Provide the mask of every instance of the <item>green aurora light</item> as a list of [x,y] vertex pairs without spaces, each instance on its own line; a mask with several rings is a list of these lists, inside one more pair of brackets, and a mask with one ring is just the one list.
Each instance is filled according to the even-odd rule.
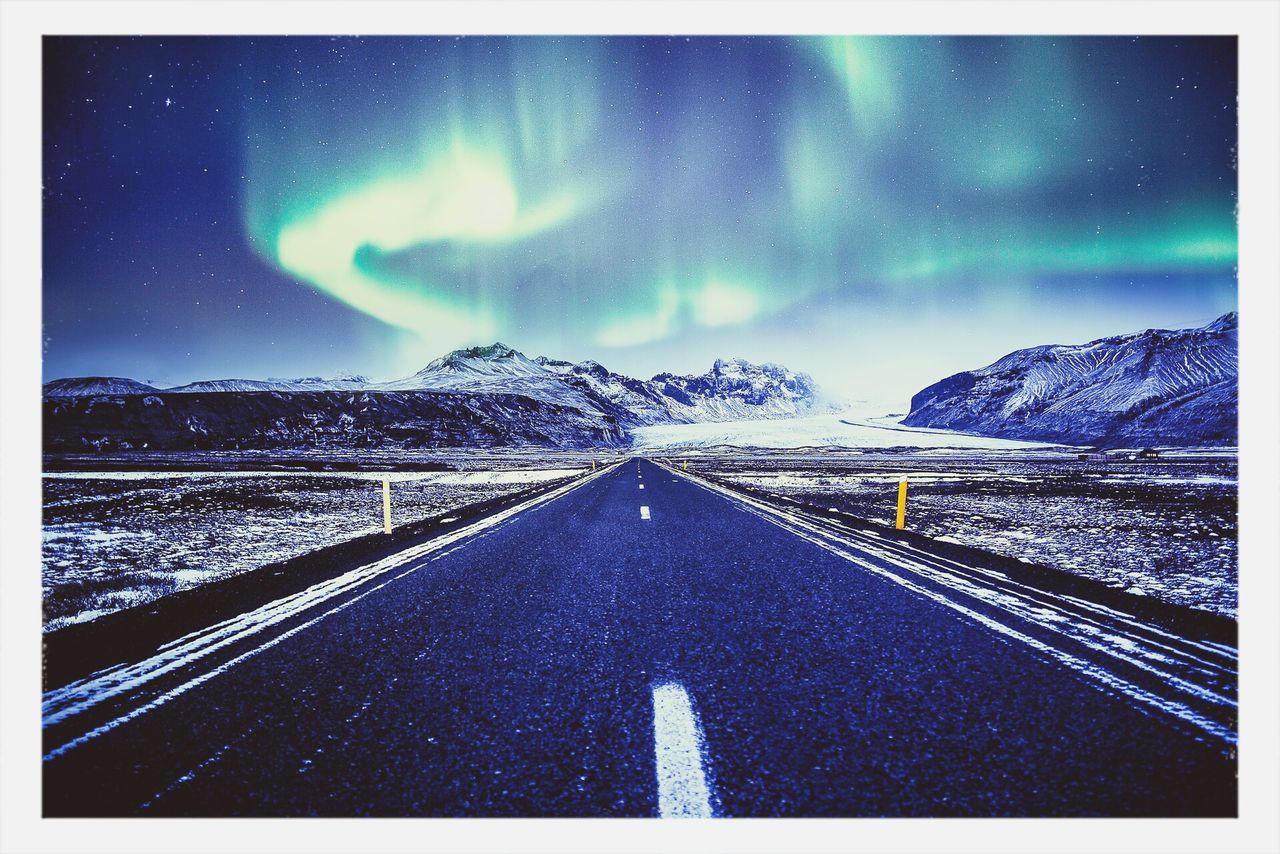
[[[966,289],[982,278],[994,294],[1036,280],[1201,270],[1220,276],[1235,265],[1234,187],[1206,195],[1203,178],[1183,181],[1171,168],[1180,158],[1162,149],[1160,121],[1197,120],[1165,104],[1131,113],[1132,92],[1163,88],[1158,71],[1126,56],[1124,40],[862,38],[671,40],[660,56],[634,39],[475,39],[436,43],[410,68],[396,72],[396,96],[358,107],[359,121],[340,120],[346,104],[309,114],[310,91],[289,101],[291,114],[265,113],[246,150],[252,175],[244,215],[260,251],[287,274],[438,349],[500,337],[522,320],[611,349],[667,340],[689,329],[752,326],[794,306],[838,296],[864,302]],[[1125,79],[1106,88],[1093,53],[1105,57],[1107,74]]]

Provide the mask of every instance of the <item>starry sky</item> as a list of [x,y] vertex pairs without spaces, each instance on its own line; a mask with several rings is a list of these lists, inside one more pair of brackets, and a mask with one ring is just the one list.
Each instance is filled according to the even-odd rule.
[[1236,307],[1236,44],[1233,38],[1024,37],[464,38],[45,37],[43,69],[43,305],[45,378],[114,374],[169,385],[216,377],[405,376],[451,348],[501,340],[529,354],[598,361],[629,375],[704,371],[716,356],[739,356],[805,370],[832,393],[901,407],[921,386],[1028,345],[1073,342],[1155,326],[1196,326]]

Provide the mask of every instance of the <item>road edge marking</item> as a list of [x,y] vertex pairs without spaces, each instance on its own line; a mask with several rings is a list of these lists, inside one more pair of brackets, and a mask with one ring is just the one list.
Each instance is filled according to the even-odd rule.
[[46,761],[158,706],[328,616],[339,611],[377,589],[419,569],[423,564],[414,565],[375,587],[360,591],[364,585],[419,559],[443,557],[454,549],[435,555],[447,546],[461,547],[465,542],[521,514],[564,496],[614,469],[604,468],[458,529],[438,536],[295,593],[171,641],[143,660],[112,666],[42,694],[42,730],[68,720],[111,699],[138,688],[229,645],[247,639],[287,619],[313,610],[344,594],[357,592],[352,598],[252,648],[156,697],[143,705],[87,732],[45,755]]
[[[1155,693],[1093,662],[1031,636],[894,572],[843,550],[862,548],[789,513],[711,482],[671,469],[676,474],[703,489],[738,503],[742,509],[822,549],[870,572],[961,614],[998,634],[1027,646],[1069,670],[1086,677],[1085,682],[1105,693],[1109,689],[1138,702],[1142,711],[1154,709],[1220,740],[1234,750],[1239,740],[1239,731],[1201,714],[1183,702]],[[918,572],[908,567],[901,567],[914,575]]]

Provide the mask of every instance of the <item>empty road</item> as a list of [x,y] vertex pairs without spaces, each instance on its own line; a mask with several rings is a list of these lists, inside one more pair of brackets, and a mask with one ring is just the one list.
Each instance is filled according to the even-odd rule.
[[845,532],[743,499],[648,460],[629,460],[527,504],[168,644],[146,661],[126,663],[44,694],[45,815],[715,816],[1230,815],[1235,811],[1235,650],[1178,636],[1088,602],[1049,595],[892,541]]

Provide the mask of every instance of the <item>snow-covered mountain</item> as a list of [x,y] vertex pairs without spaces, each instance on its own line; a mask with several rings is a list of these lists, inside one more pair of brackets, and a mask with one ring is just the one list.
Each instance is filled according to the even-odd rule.
[[150,394],[160,390],[152,386],[132,379],[119,377],[75,377],[54,380],[44,384],[42,394],[46,397],[67,397],[142,394]]
[[538,363],[560,376],[563,382],[595,400],[602,407],[614,413],[629,426],[668,423],[679,418],[671,409],[670,401],[655,388],[652,382],[635,379],[609,370],[597,362],[589,360],[577,364],[538,356]]
[[200,381],[171,388],[164,390],[169,393],[239,392],[272,391],[292,390],[289,384],[274,380],[228,379]]
[[366,377],[358,375],[341,374],[333,378],[309,377],[292,379],[280,378],[269,378],[265,380],[241,379],[220,379],[195,382],[175,387],[163,389],[127,378],[115,377],[77,377],[54,380],[43,384],[43,395],[63,397],[171,393],[286,391],[339,391],[368,389],[377,386]]
[[388,390],[470,391],[521,395],[557,405],[570,406],[592,413],[605,414],[609,407],[601,408],[595,400],[570,384],[557,372],[550,370],[538,361],[530,359],[520,352],[500,342],[490,345],[453,351],[433,361],[412,376],[380,384],[376,388]]
[[810,414],[823,408],[819,389],[807,374],[797,373],[779,365],[768,363],[757,365],[742,359],[717,359],[707,374],[694,376],[658,375],[651,381],[672,404],[674,412],[694,422],[768,418],[790,418]]
[[616,418],[624,426],[728,420],[793,417],[824,410],[818,387],[808,375],[771,364],[755,365],[743,359],[719,359],[706,374],[689,377],[663,373],[646,381],[618,374],[591,360],[575,363],[540,356],[533,359],[501,343],[455,351],[435,360],[411,377],[382,384],[379,388],[484,391],[520,394],[548,402],[582,408]]
[[1177,330],[1154,329],[1101,339],[1080,345],[1047,345],[1016,351],[984,368],[955,374],[915,394],[904,425],[962,430],[989,436],[1111,446],[1229,444],[1237,442],[1238,368],[1238,317],[1233,311],[1203,327]]
[[292,379],[282,378],[269,378],[265,380],[239,379],[229,379],[201,381],[167,389],[164,391],[176,393],[269,391],[339,391],[368,389],[374,385],[368,378],[360,375],[341,374],[333,378],[309,377]]
[[[435,435],[452,442],[482,441],[580,445],[628,441],[630,429],[648,425],[794,417],[830,411],[811,378],[774,364],[756,365],[741,359],[718,359],[707,373],[690,377],[662,373],[647,381],[612,372],[595,361],[574,363],[542,357],[532,359],[499,341],[491,345],[451,351],[411,376],[379,384],[350,374],[331,379],[208,380],[164,390],[125,379],[83,378],[46,383],[46,446],[71,447],[88,442],[97,446],[164,447],[282,447],[292,441],[304,446],[312,435],[331,445],[341,444],[345,430],[355,443],[416,442],[411,424],[417,419],[425,436]],[[489,426],[480,432],[426,426],[465,411]],[[55,404],[53,398],[84,397],[85,405]],[[296,413],[296,401],[304,401],[314,409]]]
[[487,346],[456,350],[436,359],[412,376],[382,384],[383,389],[443,389],[472,388],[498,384],[506,385],[545,378],[547,373],[543,367],[520,352],[500,342]]

